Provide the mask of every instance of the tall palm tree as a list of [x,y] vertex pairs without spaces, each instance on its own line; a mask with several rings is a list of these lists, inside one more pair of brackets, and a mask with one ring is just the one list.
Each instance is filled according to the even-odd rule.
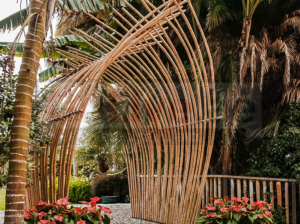
[[40,56],[42,52],[42,47],[45,36],[45,26],[47,14],[46,11],[47,5],[45,0],[30,0],[29,11],[30,15],[34,15],[28,24],[28,32],[25,41],[25,45],[21,67],[19,74],[16,96],[14,115],[11,132],[10,152],[9,169],[7,182],[6,199],[5,224],[13,223],[18,224],[24,223],[25,190],[27,169],[27,159],[29,144],[29,132],[32,107],[32,100],[36,84],[36,77],[39,64]]

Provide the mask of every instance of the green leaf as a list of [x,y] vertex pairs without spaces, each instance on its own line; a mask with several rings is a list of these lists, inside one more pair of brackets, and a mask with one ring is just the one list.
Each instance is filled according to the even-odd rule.
[[110,224],[110,219],[106,214],[103,218],[103,220],[102,220],[104,224]]
[[23,9],[19,11],[0,21],[0,31],[2,31],[14,29],[19,26],[23,24],[27,17],[27,10],[25,9]]
[[38,74],[39,78],[39,80],[40,82],[47,81],[49,78],[54,77],[61,73],[62,71],[62,69],[53,67],[51,67]]
[[234,219],[237,221],[239,221],[241,217],[241,213],[234,213]]
[[200,216],[200,215],[196,218],[196,222],[202,222],[206,221],[205,217],[204,216]]
[[249,220],[253,223],[254,221],[253,217],[249,215],[248,216]]

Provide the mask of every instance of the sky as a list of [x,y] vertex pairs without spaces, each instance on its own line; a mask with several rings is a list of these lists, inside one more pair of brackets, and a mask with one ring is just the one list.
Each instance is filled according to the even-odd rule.
[[[15,0],[0,0],[1,9],[0,20],[0,21],[9,16],[19,11],[22,9],[26,8],[26,1],[29,3],[29,1],[27,0]],[[22,29],[19,27],[14,30],[3,32],[0,33],[0,42],[13,42],[20,31]],[[22,59],[18,57],[15,57],[15,75],[19,72]],[[81,128],[86,126],[86,116],[88,111],[89,113],[92,109],[90,105],[88,105],[88,107],[84,116],[84,119],[81,125]],[[46,67],[45,59],[41,59],[40,61],[40,65],[39,72],[43,71]],[[55,32],[57,21],[58,20],[54,18],[52,22],[52,25],[54,29],[54,34]],[[47,82],[45,82],[41,83],[37,82],[38,88],[42,88],[43,86],[47,84]],[[23,33],[20,40],[20,43],[24,43],[25,39],[25,37]],[[47,40],[51,39],[49,38],[50,34],[49,33],[46,39]],[[78,136],[78,140],[79,138],[81,136]],[[25,31],[26,33],[26,28]]]

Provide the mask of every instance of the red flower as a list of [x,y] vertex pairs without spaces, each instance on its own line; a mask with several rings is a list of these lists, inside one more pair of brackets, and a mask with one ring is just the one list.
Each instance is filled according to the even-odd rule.
[[229,200],[229,198],[225,196],[222,198],[225,200]]
[[92,202],[80,201],[79,202],[79,203],[87,205],[90,205],[91,203]]
[[39,211],[47,205],[49,204],[46,202],[39,202],[39,204],[36,204],[35,207],[37,211]]
[[247,216],[247,214],[243,212],[242,213],[243,216]]
[[46,224],[50,223],[50,220],[41,220],[36,224]]
[[207,218],[211,217],[211,215],[209,214],[204,217]]
[[224,204],[224,202],[218,199],[217,199],[214,201],[214,205],[223,206]]
[[54,220],[55,219],[61,222],[63,221],[63,217],[61,216],[54,216]]
[[77,221],[76,224],[85,224],[87,222],[83,220],[79,220],[81,221]]
[[102,198],[97,197],[93,197],[92,199],[91,197],[91,201],[96,201],[96,202],[100,200]]
[[39,216],[39,219],[41,219],[48,213],[46,213],[42,211],[43,212],[40,212],[38,216]]
[[106,213],[111,214],[111,212],[109,208],[108,207],[104,207],[100,205],[97,206],[101,209],[99,210],[102,211]]
[[24,210],[24,218],[27,219],[31,219],[29,218],[34,216],[29,213],[27,212],[29,211]]
[[87,210],[93,213],[97,213],[97,211],[93,208],[89,207],[86,207]]
[[263,219],[264,216],[260,214],[257,216],[261,219]]
[[82,212],[85,213],[86,211],[81,209],[80,207],[76,207],[76,213]]

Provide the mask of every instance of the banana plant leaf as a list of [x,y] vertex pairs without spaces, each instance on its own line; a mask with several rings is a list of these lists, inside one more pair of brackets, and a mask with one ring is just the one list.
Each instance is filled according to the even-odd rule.
[[42,72],[38,74],[39,78],[39,81],[42,82],[46,81],[50,78],[54,77],[58,75],[62,72],[62,69],[53,67],[49,67],[51,68],[48,68]]
[[25,9],[21,9],[23,10],[18,11],[15,13],[0,21],[0,31],[4,31],[14,29],[19,26],[23,24],[27,17],[27,10]]
[[[56,38],[54,38],[54,43],[53,47],[63,48],[63,47],[67,45],[73,47],[90,54],[97,56],[101,56],[100,54],[95,52],[89,45],[74,35],[66,35]],[[54,48],[52,56],[51,53],[51,41],[46,41],[44,45],[45,45],[44,50],[41,57],[44,58],[51,56],[50,57],[57,58],[61,58],[61,55],[56,52]],[[9,50],[13,44],[12,42],[0,42],[0,52],[4,54],[8,54]],[[23,55],[24,43],[18,43],[16,49],[15,56],[20,57]],[[81,38],[90,43],[93,44],[91,40],[85,36],[79,35]]]

